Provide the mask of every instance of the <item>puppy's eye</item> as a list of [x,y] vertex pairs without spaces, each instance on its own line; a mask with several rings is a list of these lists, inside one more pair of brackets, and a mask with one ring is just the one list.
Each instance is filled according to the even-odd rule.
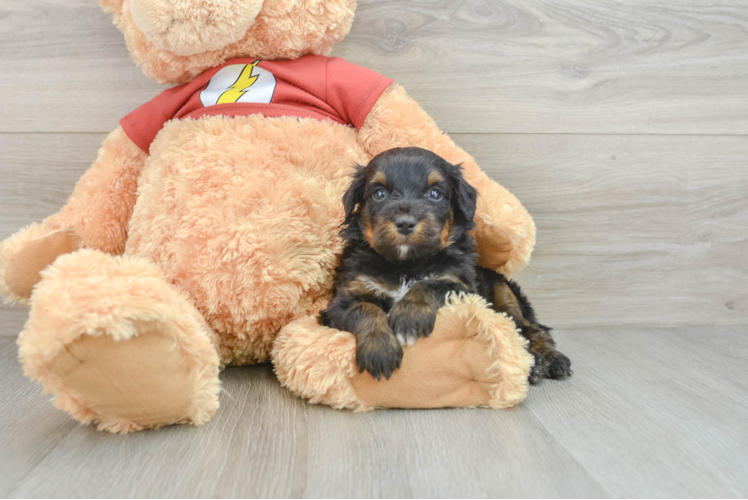
[[443,197],[443,195],[436,189],[430,189],[427,194],[428,199],[432,201],[440,201]]
[[383,201],[388,197],[388,193],[385,189],[379,188],[372,194],[372,199],[375,201]]

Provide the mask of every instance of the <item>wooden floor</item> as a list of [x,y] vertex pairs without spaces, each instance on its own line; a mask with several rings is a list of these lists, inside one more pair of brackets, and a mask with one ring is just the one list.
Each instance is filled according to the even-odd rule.
[[[361,0],[352,33],[333,53],[395,78],[484,169],[519,197],[538,223],[538,243],[530,266],[516,276],[532,298],[543,322],[556,327],[559,346],[573,359],[574,376],[566,382],[540,384],[520,407],[510,410],[381,411],[356,415],[309,405],[282,390],[267,366],[226,370],[220,412],[202,428],[175,427],[123,437],[99,433],[55,410],[37,387],[22,376],[14,341],[28,313],[23,307],[0,306],[0,497],[386,496],[746,497],[748,486],[748,0]],[[94,157],[103,138],[125,114],[163,90],[141,74],[129,58],[123,39],[93,0],[0,0],[0,239],[58,210]]]
[[566,382],[545,382],[533,388],[527,401],[517,408],[503,411],[467,409],[406,411],[394,410],[357,414],[306,404],[279,386],[269,365],[228,369],[222,376],[224,387],[220,410],[208,425],[198,428],[179,426],[128,436],[106,434],[78,424],[51,408],[35,386],[21,375],[12,338],[0,338],[0,393],[5,411],[0,416],[0,440],[3,444],[0,497],[609,497],[731,497],[748,495],[748,432],[748,376],[744,367],[748,349],[746,327],[668,328],[612,327],[602,332],[594,330],[559,331],[559,343],[574,361],[575,375]]

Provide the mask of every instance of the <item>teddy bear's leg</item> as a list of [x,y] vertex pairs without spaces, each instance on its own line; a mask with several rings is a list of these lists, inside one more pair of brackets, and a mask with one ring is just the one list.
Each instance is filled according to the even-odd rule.
[[124,251],[128,224],[136,198],[137,180],[147,157],[127,136],[119,127],[106,138],[97,159],[77,183],[74,191],[59,212],[38,223],[32,224],[0,243],[0,293],[10,300],[26,303],[31,295],[33,287],[40,279],[39,272],[53,262],[60,255],[72,252],[82,247],[93,248],[112,254],[120,254]]
[[95,250],[82,249],[60,257],[44,271],[32,295],[30,317],[18,339],[19,357],[28,376],[42,383],[46,392],[53,392],[55,405],[83,423],[97,422],[100,430],[123,433],[175,423],[204,424],[218,408],[219,378],[219,360],[212,341],[213,334],[202,317],[186,297],[162,279],[158,269],[147,261],[129,256],[113,257]]
[[520,336],[515,325],[507,316],[497,313],[478,295],[451,295],[438,314],[435,328],[429,337],[420,339],[411,346],[404,346],[401,367],[387,380],[376,381],[368,372],[359,373],[355,362],[356,342],[352,334],[324,327],[312,316],[290,323],[280,332],[273,347],[272,358],[278,378],[290,390],[313,403],[327,404],[334,407],[365,411],[377,407],[422,408],[483,406],[501,408],[514,406],[525,398],[528,388],[528,376],[534,359],[526,350],[527,342]]
[[445,134],[436,125],[417,103],[407,95],[404,89],[393,83],[377,101],[359,133],[358,140],[370,158],[390,148],[415,146],[430,150],[452,163],[462,165],[465,177],[479,192],[475,220],[477,226],[473,234],[478,245],[479,265],[508,275],[521,269],[528,263],[535,242],[536,230],[533,220],[517,198],[505,188],[493,181],[481,170],[472,157],[459,147]]

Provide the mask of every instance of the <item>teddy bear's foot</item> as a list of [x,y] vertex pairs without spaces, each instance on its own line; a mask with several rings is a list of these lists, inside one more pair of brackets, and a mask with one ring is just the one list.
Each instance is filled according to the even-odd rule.
[[219,360],[210,338],[212,333],[196,309],[178,292],[161,279],[157,268],[146,261],[126,256],[116,258],[94,250],[81,250],[61,256],[44,271],[32,297],[30,317],[18,339],[20,359],[28,376],[41,382],[46,392],[53,392],[55,405],[83,423],[97,422],[100,430],[123,433],[175,423],[201,424],[207,422],[218,407],[219,379]]
[[80,245],[80,237],[71,230],[53,230],[44,225],[35,223],[30,225],[4,241],[0,245],[0,291],[8,300],[26,303],[30,297],[34,286],[40,279],[40,272],[49,265],[60,255],[72,252],[78,249]]
[[451,297],[438,314],[435,329],[428,338],[421,338],[411,346],[405,346],[401,367],[387,380],[376,381],[369,373],[358,373],[355,361],[356,341],[352,334],[320,326],[315,317],[308,317],[289,324],[280,333],[274,344],[272,356],[277,376],[283,384],[298,395],[316,403],[328,404],[334,407],[365,411],[377,407],[422,408],[483,406],[502,408],[514,406],[525,398],[528,387],[528,377],[533,360],[511,319],[493,311],[483,299],[476,295],[462,295]]

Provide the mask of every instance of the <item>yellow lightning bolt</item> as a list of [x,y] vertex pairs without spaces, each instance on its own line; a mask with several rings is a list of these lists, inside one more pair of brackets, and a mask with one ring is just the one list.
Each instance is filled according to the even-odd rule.
[[258,78],[258,76],[252,76],[252,73],[259,60],[247,65],[246,64],[239,77],[233,85],[219,97],[217,104],[228,103],[236,103],[240,97],[245,94]]

